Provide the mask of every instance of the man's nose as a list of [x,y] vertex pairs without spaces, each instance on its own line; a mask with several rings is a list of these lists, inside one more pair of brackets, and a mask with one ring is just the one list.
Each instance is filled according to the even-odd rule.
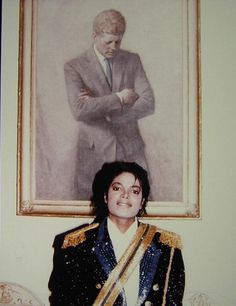
[[117,46],[115,42],[114,41],[111,45],[112,50],[116,50],[117,48]]
[[124,198],[128,198],[129,196],[129,191],[127,190],[128,191],[124,190],[122,194],[123,199]]

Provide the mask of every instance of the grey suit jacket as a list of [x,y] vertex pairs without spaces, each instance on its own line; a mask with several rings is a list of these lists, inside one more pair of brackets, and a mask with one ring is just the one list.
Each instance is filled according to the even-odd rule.
[[[145,146],[140,133],[137,120],[154,112],[154,96],[138,55],[124,50],[120,50],[113,60],[113,89],[110,88],[102,68],[92,47],[79,56],[65,64],[64,71],[69,104],[74,117],[79,123],[79,145],[85,148],[94,148],[97,157],[106,160],[116,160],[117,147],[121,148],[127,161]],[[122,107],[120,100],[116,93],[126,88],[134,88],[140,97],[132,107]],[[79,99],[79,95],[82,89],[88,89],[94,96],[85,101]]]

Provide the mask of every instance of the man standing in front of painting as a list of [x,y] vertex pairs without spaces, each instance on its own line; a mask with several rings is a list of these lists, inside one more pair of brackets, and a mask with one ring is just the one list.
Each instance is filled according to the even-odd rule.
[[145,144],[141,136],[138,125],[138,119],[154,113],[154,95],[138,55],[119,48],[126,28],[126,22],[120,12],[111,9],[101,12],[95,17],[93,25],[93,44],[90,49],[65,64],[65,78],[69,104],[73,115],[79,125],[77,170],[76,175],[76,183],[78,191],[78,200],[88,199],[91,194],[90,188],[94,175],[103,163],[116,160],[133,161],[148,169],[144,150]]

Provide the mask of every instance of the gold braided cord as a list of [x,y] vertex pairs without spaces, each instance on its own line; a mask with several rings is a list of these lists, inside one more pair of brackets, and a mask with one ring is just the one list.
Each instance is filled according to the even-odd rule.
[[122,290],[125,284],[136,267],[139,263],[148,246],[149,246],[156,232],[156,227],[146,224],[141,224],[138,228],[137,233],[126,250],[124,254],[116,266],[112,271],[109,276],[106,282],[98,295],[93,305],[94,306],[101,306],[105,305],[108,306],[112,306],[118,296]]
[[165,283],[164,292],[162,306],[165,306],[166,304],[166,296],[168,288],[169,279],[171,268],[173,257],[175,249],[173,248],[171,248],[170,257],[168,268],[167,270]]

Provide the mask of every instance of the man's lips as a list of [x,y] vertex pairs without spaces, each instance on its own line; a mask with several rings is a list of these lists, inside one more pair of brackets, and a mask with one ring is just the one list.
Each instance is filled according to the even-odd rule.
[[132,205],[131,204],[127,202],[123,202],[120,201],[116,203],[118,204],[116,205],[126,207],[131,207]]
[[114,56],[116,53],[117,52],[107,52],[107,56]]

